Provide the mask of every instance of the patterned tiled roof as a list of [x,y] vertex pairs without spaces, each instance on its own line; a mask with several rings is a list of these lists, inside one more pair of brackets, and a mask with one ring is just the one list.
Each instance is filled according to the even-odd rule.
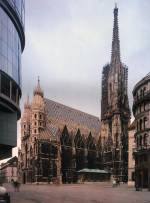
[[57,139],[57,134],[59,129],[57,127],[50,123],[49,122],[46,126],[46,129],[42,130],[40,133],[39,139],[44,140]]
[[[77,132],[78,128],[81,130],[81,134],[88,135],[90,131],[96,138],[99,134],[100,130],[100,121],[98,117],[88,114],[83,112],[64,105],[48,99],[44,99],[45,101],[45,106],[47,115],[49,120],[48,125],[51,130],[51,133],[54,129],[53,135],[54,134],[60,129],[62,130],[64,127],[66,125],[69,131],[72,132]],[[51,129],[52,128],[53,125],[53,129]],[[54,128],[55,125],[55,130]],[[51,127],[50,125],[51,123]]]

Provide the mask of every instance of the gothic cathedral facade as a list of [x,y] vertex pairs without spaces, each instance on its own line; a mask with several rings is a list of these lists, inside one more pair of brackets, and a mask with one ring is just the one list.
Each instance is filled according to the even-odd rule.
[[21,121],[21,148],[19,151],[18,166],[20,178],[22,182],[48,182],[55,178],[60,182],[77,182],[77,171],[84,169],[105,169],[109,173],[123,181],[127,181],[128,167],[128,126],[130,119],[130,113],[127,90],[128,68],[121,62],[120,55],[120,46],[118,24],[118,9],[116,5],[114,9],[114,22],[112,46],[111,61],[109,64],[103,67],[102,80],[101,116],[101,121],[96,117],[45,98],[39,82],[34,91],[32,103],[27,100],[24,106],[24,112]]

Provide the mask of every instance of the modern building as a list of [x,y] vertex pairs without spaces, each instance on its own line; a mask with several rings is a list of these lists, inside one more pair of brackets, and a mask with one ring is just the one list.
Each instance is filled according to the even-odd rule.
[[130,119],[130,112],[128,100],[128,68],[121,62],[120,53],[120,42],[119,38],[118,17],[118,9],[116,4],[114,11],[114,19],[113,34],[111,56],[111,62],[103,67],[102,80],[102,86],[101,109],[101,135],[103,150],[102,148],[103,154],[103,160],[104,168],[110,171],[115,178],[120,179],[120,181],[128,181],[128,126]]
[[134,153],[135,159],[135,186],[138,188],[150,188],[150,73],[147,75],[141,80],[136,84],[133,90],[134,103],[133,104],[133,113],[135,118],[136,132],[135,130],[136,149]]
[[20,181],[24,183],[31,182],[51,182],[56,181],[60,183],[71,183],[77,181],[77,171],[85,168],[94,169],[101,168],[101,144],[99,138],[100,126],[100,122],[99,118],[61,104],[45,98],[39,82],[34,91],[32,103],[30,104],[28,98],[24,106],[24,112],[21,121],[21,150],[19,150],[18,165]]
[[24,25],[24,11],[25,9],[24,0],[0,0],[0,159],[8,158],[11,154],[12,148],[16,146],[17,142],[17,120],[21,117],[21,112],[19,107],[19,103],[21,96],[21,53],[23,52],[25,44]]
[[11,183],[13,181],[17,181],[18,179],[18,172],[17,168],[18,164],[18,159],[16,156],[10,159],[5,163],[1,164],[0,170],[1,174],[3,174],[5,178],[4,181],[8,183]]
[[134,139],[136,127],[135,125],[135,121],[133,121],[130,125],[128,129],[128,186],[134,186],[135,184],[135,159],[134,155],[135,147],[135,137]]

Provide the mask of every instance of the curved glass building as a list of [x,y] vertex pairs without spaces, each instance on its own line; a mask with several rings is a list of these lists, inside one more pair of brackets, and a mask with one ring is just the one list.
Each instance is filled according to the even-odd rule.
[[21,117],[21,112],[19,107],[19,103],[21,96],[21,53],[23,52],[25,44],[24,24],[25,4],[24,0],[0,0],[0,159],[5,158],[11,155],[11,149],[16,146],[17,142],[17,120]]

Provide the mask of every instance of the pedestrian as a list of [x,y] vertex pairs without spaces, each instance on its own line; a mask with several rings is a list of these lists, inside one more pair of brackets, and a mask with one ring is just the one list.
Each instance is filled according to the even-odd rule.
[[17,181],[13,181],[13,184],[15,192],[19,192],[20,187],[20,183]]
[[117,186],[116,185],[116,180],[114,178],[112,182],[113,183],[113,187]]

